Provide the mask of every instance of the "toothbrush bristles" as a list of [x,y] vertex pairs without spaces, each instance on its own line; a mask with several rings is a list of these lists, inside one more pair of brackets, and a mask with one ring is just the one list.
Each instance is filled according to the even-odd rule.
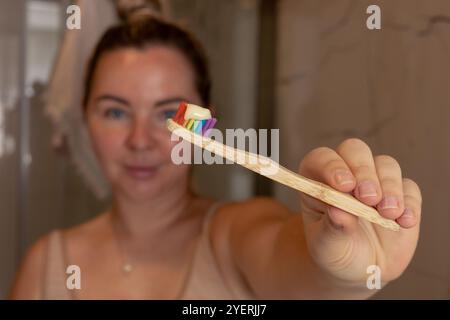
[[181,125],[183,125],[184,119],[184,115],[186,111],[187,107],[187,103],[183,102],[181,102],[177,111],[177,112],[174,117],[173,120],[177,123]]
[[188,105],[189,104],[185,102],[181,102],[177,111],[175,115],[172,119],[173,121],[194,133],[205,136],[209,134],[210,130],[214,128],[215,124],[217,123],[217,119],[215,118],[200,120],[190,119],[186,120],[184,118]]

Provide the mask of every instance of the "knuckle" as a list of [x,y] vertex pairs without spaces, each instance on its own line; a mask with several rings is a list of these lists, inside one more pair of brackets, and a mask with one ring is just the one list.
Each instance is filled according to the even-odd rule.
[[[417,183],[413,180],[408,178],[403,178],[403,184],[405,189],[409,190],[413,190],[414,196],[418,199],[421,204],[422,202],[422,196],[420,188]],[[409,193],[411,193],[410,191]]]
[[415,197],[411,195],[405,194],[404,197],[405,204],[408,204],[409,206],[413,206],[414,210],[416,207],[416,206],[420,206],[419,200]]
[[397,189],[401,190],[402,187],[398,180],[392,177],[385,177],[381,179],[380,178],[380,183],[383,189]]
[[299,166],[299,171],[300,173],[304,172],[307,168],[313,164],[317,163],[317,159],[324,156],[327,153],[332,152],[334,151],[330,148],[326,147],[320,147],[312,150],[308,153],[306,155],[301,162]]
[[328,153],[330,153],[334,152],[331,148],[327,147],[319,147],[315,149],[311,151],[310,151],[308,155],[314,157],[318,156],[322,156]]
[[339,159],[332,159],[328,161],[327,161],[324,166],[325,170],[330,171],[331,171],[339,169],[346,169],[347,167],[347,166],[343,160]]
[[371,166],[367,165],[359,165],[351,169],[354,171],[354,172],[356,176],[364,177],[371,176],[369,177],[376,176],[376,174],[374,170]]
[[379,155],[375,157],[375,162],[379,165],[387,165],[396,167],[399,171],[400,170],[400,166],[397,160],[393,157],[389,155]]
[[337,148],[338,151],[344,151],[348,149],[365,149],[370,150],[369,146],[363,141],[361,139],[357,138],[351,138],[344,140]]

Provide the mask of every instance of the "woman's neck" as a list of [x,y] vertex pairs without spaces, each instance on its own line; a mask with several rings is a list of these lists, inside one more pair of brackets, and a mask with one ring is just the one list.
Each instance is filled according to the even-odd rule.
[[126,197],[116,196],[113,201],[113,205],[111,209],[111,217],[124,238],[133,242],[138,241],[153,242],[153,240],[159,241],[169,234],[176,232],[178,228],[187,224],[183,222],[191,220],[193,213],[190,209],[195,198],[195,196],[189,192],[187,188],[176,188],[169,192],[162,194],[156,195],[142,201],[137,201]]

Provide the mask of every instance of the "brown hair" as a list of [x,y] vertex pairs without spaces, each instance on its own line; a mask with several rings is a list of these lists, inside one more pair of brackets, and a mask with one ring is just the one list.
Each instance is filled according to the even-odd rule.
[[95,70],[99,60],[104,53],[123,48],[129,48],[144,49],[153,45],[164,45],[176,49],[187,58],[193,69],[195,76],[195,85],[204,105],[209,105],[210,101],[210,97],[211,83],[207,59],[203,48],[196,38],[193,37],[190,33],[178,26],[156,17],[147,16],[140,19],[132,20],[128,19],[124,22],[110,28],[105,32],[98,43],[88,64],[85,77],[83,102],[83,110],[85,111],[88,103]]

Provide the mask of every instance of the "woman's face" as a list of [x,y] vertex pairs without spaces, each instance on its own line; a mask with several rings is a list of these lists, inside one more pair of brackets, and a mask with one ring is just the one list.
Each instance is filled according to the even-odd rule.
[[88,126],[96,153],[105,174],[112,185],[114,192],[118,192],[135,200],[146,199],[150,196],[169,192],[187,180],[188,165],[173,165],[170,155],[174,143],[170,139],[170,133],[165,126],[166,119],[173,116],[181,101],[188,101],[201,105],[201,100],[195,88],[193,69],[183,55],[175,49],[162,46],[156,46],[141,50],[129,48],[116,50],[103,55],[97,64],[87,108]]

